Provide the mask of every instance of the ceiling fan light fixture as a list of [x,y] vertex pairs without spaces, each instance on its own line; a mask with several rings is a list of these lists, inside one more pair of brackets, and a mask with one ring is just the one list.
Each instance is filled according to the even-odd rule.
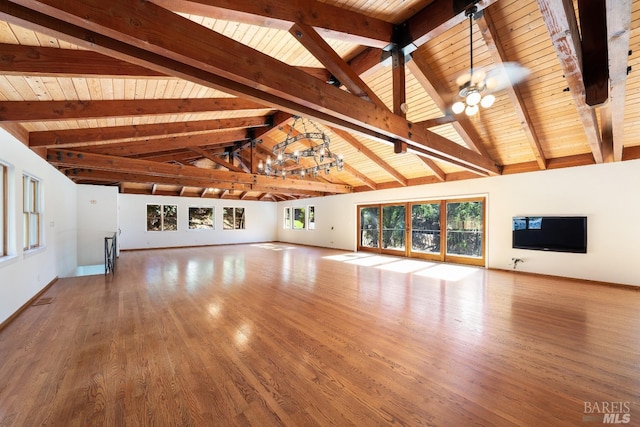
[[465,114],[468,116],[473,116],[478,113],[479,109],[478,105],[477,104],[475,105],[471,105],[467,106],[465,110]]
[[466,101],[467,105],[471,106],[475,106],[480,102],[482,97],[480,93],[479,93],[477,89],[471,89],[466,97]]
[[461,101],[456,101],[452,106],[452,110],[454,114],[461,114],[465,109],[465,103],[464,103]]
[[492,106],[494,104],[495,100],[496,99],[494,95],[490,94],[484,96],[481,101],[480,104],[483,108],[488,108]]

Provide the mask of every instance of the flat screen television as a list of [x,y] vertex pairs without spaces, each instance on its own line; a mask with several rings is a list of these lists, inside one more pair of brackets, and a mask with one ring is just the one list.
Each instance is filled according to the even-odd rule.
[[513,233],[512,248],[562,252],[583,253],[587,252],[587,216],[519,216],[513,218],[512,227]]

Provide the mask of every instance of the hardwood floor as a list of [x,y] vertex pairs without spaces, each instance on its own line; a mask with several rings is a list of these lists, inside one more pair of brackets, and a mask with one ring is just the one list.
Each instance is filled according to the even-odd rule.
[[[216,426],[439,425],[531,426],[598,425],[613,407],[603,408],[601,402],[626,402],[619,410],[629,414],[630,425],[640,425],[640,291],[568,280],[281,244],[264,244],[131,252],[122,252],[115,277],[95,276],[60,279],[43,296],[45,304],[30,307],[0,333],[0,426],[82,426],[91,425]],[[585,402],[599,402],[598,411],[585,411]]]

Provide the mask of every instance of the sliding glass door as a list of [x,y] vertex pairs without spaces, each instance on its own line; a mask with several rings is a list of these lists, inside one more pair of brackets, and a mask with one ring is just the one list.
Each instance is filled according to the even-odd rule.
[[466,200],[462,201],[446,201],[446,216],[447,220],[446,235],[446,254],[445,259],[460,263],[463,259],[465,263],[484,265],[484,200]]
[[394,204],[392,205],[386,205],[382,206],[382,246],[383,252],[393,253],[396,252],[401,252],[401,255],[405,255],[406,249],[405,240],[406,242],[406,204]]
[[436,200],[430,201],[358,206],[358,249],[397,255],[485,266],[485,233],[484,229],[485,205],[485,198],[475,198],[473,199],[447,200]]
[[411,203],[411,243],[410,256],[431,259],[441,259],[441,239],[442,237],[440,229],[441,225],[441,202]]
[[380,206],[365,206],[363,207],[359,207],[358,224],[359,232],[358,245],[358,249],[364,249],[368,248],[373,249],[379,249],[380,235],[379,219],[380,217]]

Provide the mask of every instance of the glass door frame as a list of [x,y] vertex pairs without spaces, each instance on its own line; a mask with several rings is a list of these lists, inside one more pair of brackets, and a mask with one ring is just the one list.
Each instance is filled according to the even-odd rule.
[[[476,197],[427,200],[356,205],[357,217],[357,239],[356,246],[358,251],[363,251],[437,261],[479,266],[486,266],[486,250],[487,246],[486,237],[486,222],[487,200],[485,196]],[[482,218],[482,248],[480,257],[447,254],[447,222],[446,213],[447,203],[462,203],[464,202],[482,202],[482,208],[481,212]],[[411,214],[413,206],[421,204],[440,204],[440,253],[427,253],[412,250],[412,221]],[[392,205],[405,205],[405,249],[399,250],[382,248],[383,213],[383,207]],[[378,208],[378,247],[361,246],[361,208]]]

